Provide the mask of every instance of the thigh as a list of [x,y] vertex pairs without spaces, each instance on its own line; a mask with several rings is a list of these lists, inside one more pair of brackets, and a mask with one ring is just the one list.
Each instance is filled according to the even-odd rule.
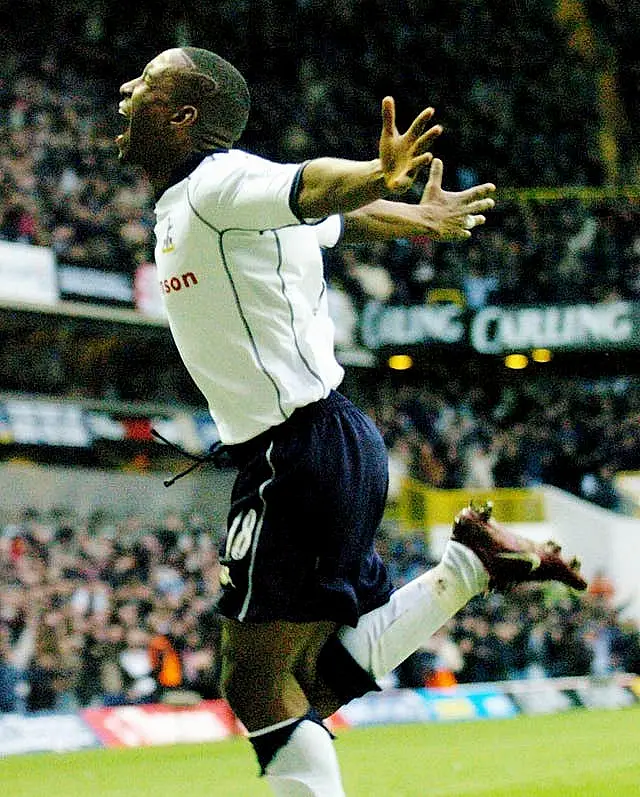
[[309,710],[310,704],[298,676],[313,666],[313,662],[324,642],[335,629],[335,624],[330,622],[304,623],[277,621],[262,623],[244,623],[224,618],[222,638],[222,671],[221,676],[223,692],[233,710],[250,732],[293,718],[302,716]]

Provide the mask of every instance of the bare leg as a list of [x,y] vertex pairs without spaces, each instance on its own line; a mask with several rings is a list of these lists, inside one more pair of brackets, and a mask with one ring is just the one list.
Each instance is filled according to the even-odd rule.
[[295,675],[296,668],[311,643],[319,638],[323,641],[331,632],[333,624],[295,623],[279,621],[264,623],[242,623],[226,619],[223,624],[222,649],[222,671],[221,676],[223,693],[236,714],[250,732],[269,725],[305,715],[309,710],[310,704]]
[[344,797],[336,754],[329,733],[311,713],[311,705],[296,675],[296,670],[305,669],[301,662],[314,660],[317,651],[334,629],[334,623],[293,623],[281,621],[257,624],[246,624],[226,619],[223,626],[222,675],[223,693],[232,708],[247,729],[265,777],[277,797]]

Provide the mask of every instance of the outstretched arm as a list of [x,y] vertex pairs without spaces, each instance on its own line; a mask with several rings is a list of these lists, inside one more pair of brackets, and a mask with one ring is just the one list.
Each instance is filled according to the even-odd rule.
[[351,161],[332,158],[320,158],[311,161],[305,166],[297,199],[299,214],[305,218],[318,218],[337,213],[347,213],[386,196],[404,193],[410,188],[422,168],[431,163],[432,155],[429,148],[442,131],[442,126],[429,124],[434,112],[433,108],[427,108],[419,114],[404,134],[398,132],[395,120],[395,104],[393,98],[385,97],[382,104],[382,129],[379,142],[378,158],[371,161]]
[[385,240],[426,236],[438,241],[460,241],[470,238],[473,227],[486,223],[484,213],[493,208],[496,202],[490,196],[496,189],[491,182],[458,192],[449,192],[442,189],[443,162],[439,159],[433,159],[429,177],[419,204],[409,204],[404,202],[381,199],[344,214],[344,225],[343,242],[351,243],[372,240]]

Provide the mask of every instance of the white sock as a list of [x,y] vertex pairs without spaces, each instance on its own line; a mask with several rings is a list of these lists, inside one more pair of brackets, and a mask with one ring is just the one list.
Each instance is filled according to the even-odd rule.
[[345,797],[333,742],[327,730],[318,723],[304,719],[296,728],[285,745],[279,749],[265,770],[265,776],[274,794],[278,797]]
[[476,555],[466,546],[451,540],[447,543],[441,562],[436,566],[394,592],[386,604],[362,616],[355,628],[344,626],[337,632],[340,641],[353,658],[376,679],[388,674],[420,647],[473,597],[486,589],[489,581],[488,573]]

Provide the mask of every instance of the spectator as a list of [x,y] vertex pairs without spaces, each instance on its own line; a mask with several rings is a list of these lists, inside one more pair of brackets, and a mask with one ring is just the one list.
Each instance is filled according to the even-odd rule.
[[623,506],[623,500],[621,495],[614,484],[615,472],[613,462],[606,462],[598,467],[595,473],[591,472],[585,473],[581,481],[580,488],[582,497],[603,508],[615,511],[620,511]]
[[12,654],[8,630],[5,626],[0,626],[0,714],[14,712],[18,709],[18,695],[17,691],[18,679],[18,673],[12,661]]
[[129,627],[126,633],[125,643],[119,655],[119,663],[123,681],[124,702],[130,704],[145,703],[153,700],[157,693],[157,684],[153,674],[153,667],[150,652],[150,633],[144,629]]
[[149,642],[149,655],[151,666],[151,674],[156,683],[156,696],[161,699],[165,699],[169,694],[182,688],[184,683],[183,666],[183,655],[185,644],[185,640],[182,634],[182,625],[177,618],[171,620],[159,615],[150,622],[155,632]]

